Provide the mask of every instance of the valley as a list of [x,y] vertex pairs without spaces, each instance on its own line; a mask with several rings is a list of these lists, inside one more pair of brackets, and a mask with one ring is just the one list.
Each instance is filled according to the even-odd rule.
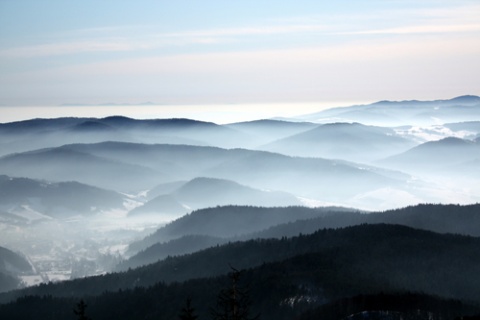
[[220,1],[128,1],[0,0],[0,320],[480,320],[480,0],[416,1]]
[[[307,316],[306,311],[320,312],[331,303],[363,294],[404,294],[411,291],[426,294],[419,300],[440,299],[459,299],[463,304],[459,312],[479,313],[477,281],[466,275],[478,273],[480,178],[480,97],[465,96],[449,100],[380,102],[369,105],[336,108],[288,119],[263,119],[222,125],[188,119],[161,119],[141,120],[123,117],[36,119],[0,124],[0,250],[0,315],[13,315],[21,303],[39,303],[40,310],[58,302],[63,308],[58,317],[67,315],[66,306],[80,298],[88,300],[97,319],[108,312],[104,309],[122,299],[129,299],[130,308],[137,308],[136,299],[172,296],[171,307],[161,319],[171,318],[187,295],[203,303],[196,307],[203,316],[207,315],[206,302],[228,276],[229,266],[242,270],[253,286],[254,310],[261,312],[273,307],[269,320],[284,312],[292,317]],[[197,285],[211,289],[204,298]],[[450,280],[439,283],[445,274],[456,274]],[[155,315],[160,315],[158,307],[145,308]],[[267,301],[260,300],[262,292],[271,298]],[[43,296],[50,297],[43,303],[36,301]]]

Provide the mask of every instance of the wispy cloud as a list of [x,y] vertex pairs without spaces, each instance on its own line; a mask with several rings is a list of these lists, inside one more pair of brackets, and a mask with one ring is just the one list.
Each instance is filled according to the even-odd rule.
[[261,26],[255,27],[233,28],[216,29],[196,31],[189,31],[173,33],[169,33],[160,35],[166,37],[212,37],[235,36],[260,36],[265,35],[286,34],[310,32],[327,30],[329,28],[324,25],[286,25],[281,26]]
[[[260,42],[263,48],[270,43],[286,48],[302,45],[302,36],[308,36],[309,41],[315,39],[325,44],[336,36],[335,42],[352,41],[353,38],[344,36],[356,36],[355,42],[362,36],[377,35],[381,36],[398,35],[461,34],[480,32],[480,24],[477,19],[480,14],[480,5],[471,4],[455,7],[441,6],[434,8],[413,9],[409,8],[394,10],[379,9],[369,13],[342,12],[335,15],[316,13],[308,16],[279,20],[270,19],[263,21],[264,25],[250,26],[228,26],[224,28],[180,30],[173,32],[162,32],[160,26],[148,25],[131,25],[88,28],[59,32],[46,39],[44,43],[18,47],[0,47],[0,57],[9,58],[27,58],[108,52],[144,52],[151,49],[149,54],[156,55],[165,48],[180,53],[194,53],[200,45],[203,51],[205,47],[228,49],[229,44],[235,43],[235,50],[253,50]],[[286,41],[280,42],[281,36]]]
[[[48,56],[52,56],[93,52],[109,52],[128,51],[138,49],[139,45],[134,45],[126,41],[103,41],[93,40],[89,41],[85,40],[83,41],[78,41],[59,43],[42,44],[4,49],[0,51],[0,56],[14,58],[26,58]],[[145,49],[146,45],[143,46]]]
[[[423,92],[440,92],[450,95],[469,93],[477,94],[479,81],[480,31],[480,5],[428,8],[415,5],[401,6],[397,8],[386,6],[369,10],[302,13],[306,15],[283,20],[272,17],[246,25],[225,21],[221,24],[212,23],[212,28],[195,28],[194,24],[187,30],[184,25],[139,25],[87,28],[47,34],[44,38],[35,38],[36,44],[24,42],[24,46],[12,47],[0,46],[0,96],[11,96],[21,100],[27,91],[32,97],[43,96],[47,99],[67,92],[79,97],[108,95],[113,97],[120,94],[150,97],[153,93],[159,96],[185,99],[189,95],[194,99],[217,99],[220,94],[228,100],[232,97],[268,97],[261,99],[292,100],[339,99],[347,89],[352,99],[402,99],[397,92],[402,92],[410,98],[427,98]],[[385,95],[377,96],[380,87]],[[146,99],[159,100],[154,97]]]
[[[326,30],[326,26],[316,25],[290,25],[288,26],[267,26],[236,28],[230,28],[188,31],[165,33],[152,32],[151,28],[139,27],[137,33],[133,32],[136,27],[122,27],[96,28],[76,30],[65,33],[60,33],[60,39],[55,43],[39,44],[27,46],[8,48],[0,50],[0,56],[14,58],[25,58],[74,54],[97,52],[110,52],[137,51],[170,46],[179,46],[199,44],[214,44],[231,42],[233,38],[259,36],[266,36],[286,34],[296,34]],[[111,34],[120,30],[126,31],[121,38],[111,38]],[[65,41],[64,38],[74,38],[78,41]]]
[[383,35],[395,35],[418,34],[447,33],[458,33],[473,32],[480,31],[480,24],[465,24],[463,25],[421,25],[409,26],[393,28],[379,29],[359,31],[340,32],[334,33],[341,35],[372,35],[376,34]]
[[[90,95],[114,97],[120,95],[142,96],[155,101],[211,101],[222,97],[223,101],[244,101],[249,99],[257,101],[292,101],[300,99],[304,101],[323,99],[336,100],[342,98],[347,90],[351,99],[403,99],[398,93],[407,91],[410,98],[431,99],[435,93],[450,96],[468,93],[476,94],[478,90],[480,44],[475,33],[464,37],[450,36],[447,42],[444,37],[403,37],[392,41],[390,37],[344,42],[326,46],[321,43],[315,46],[261,50],[257,48],[247,51],[174,53],[144,57],[131,56],[127,58],[60,66],[52,68],[13,74],[0,74],[0,92],[12,92],[16,88],[20,88],[18,95],[28,91],[51,100],[51,94],[61,88],[75,97],[83,97],[87,91]],[[383,95],[379,95],[378,88],[382,88]]]

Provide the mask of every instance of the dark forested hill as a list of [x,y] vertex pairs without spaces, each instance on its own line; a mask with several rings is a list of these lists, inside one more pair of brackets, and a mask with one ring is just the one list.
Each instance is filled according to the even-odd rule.
[[407,292],[403,293],[389,294],[383,293],[372,295],[361,295],[337,300],[308,311],[301,315],[298,319],[301,320],[318,320],[316,319],[331,320],[345,319],[352,320],[370,319],[407,320],[429,320],[456,319],[473,320],[478,319],[478,315],[471,318],[465,315],[475,314],[478,310],[478,306],[462,303],[461,301],[453,299],[442,299],[436,296],[431,296],[418,293]]
[[[282,208],[232,207],[219,207],[196,211],[175,221],[141,241],[131,245],[130,253],[141,251],[123,263],[120,269],[139,266],[157,261],[169,255],[175,255],[194,252],[218,244],[241,240],[290,237],[300,234],[310,234],[322,228],[336,228],[357,225],[364,223],[384,223],[399,224],[415,228],[443,233],[450,233],[476,236],[480,236],[480,231],[477,227],[480,223],[480,204],[462,206],[458,205],[445,205],[423,204],[420,205],[382,212],[365,213],[344,208],[316,208],[294,207]],[[242,226],[249,221],[257,221],[252,228],[237,228],[234,226]],[[222,233],[222,230],[234,230],[235,234]],[[209,224],[203,224],[204,219]],[[213,238],[210,234],[218,236]]]
[[6,248],[0,247],[0,292],[5,292],[11,290],[16,289],[22,284],[18,276],[24,274],[28,274],[32,272],[32,267],[28,261],[22,256]]
[[480,224],[480,203],[469,205],[446,205],[424,204],[382,212],[373,213],[365,216],[365,222],[372,223],[387,223],[400,224],[420,229],[429,230],[441,233],[448,233],[468,235],[480,237],[480,230],[478,227]]
[[[358,226],[335,230],[324,229],[307,236],[300,236],[289,239],[263,240],[232,243],[181,257],[173,258],[145,267],[118,274],[114,274],[29,288],[14,294],[18,296],[31,295],[50,295],[45,298],[23,298],[12,304],[0,306],[0,317],[19,313],[24,316],[11,319],[24,319],[38,314],[38,310],[51,307],[58,311],[58,315],[49,315],[55,320],[66,316],[61,311],[70,303],[81,298],[91,301],[90,311],[93,318],[108,318],[116,314],[125,314],[121,319],[147,318],[154,315],[161,319],[171,318],[181,308],[182,302],[189,295],[196,304],[203,317],[208,317],[208,306],[215,305],[215,296],[223,286],[228,286],[228,280],[224,277],[210,278],[228,272],[230,264],[240,269],[247,269],[242,275],[242,280],[249,284],[253,310],[262,312],[262,319],[288,319],[302,312],[337,300],[364,294],[420,292],[448,299],[453,298],[465,301],[474,301],[480,299],[479,291],[480,279],[470,276],[480,272],[480,239],[455,235],[443,235],[402,226],[378,224]],[[69,297],[74,299],[58,299],[53,297]],[[166,286],[159,282],[172,283]],[[3,302],[8,297],[3,295]],[[464,313],[464,308],[457,311]]]
[[248,206],[226,206],[222,207],[209,208],[197,210],[174,221],[159,229],[154,233],[143,240],[132,244],[130,248],[131,253],[144,249],[153,244],[178,238],[187,235],[204,235],[227,238],[260,231],[269,227],[288,222],[333,214],[339,211],[352,211],[347,209],[331,208],[324,208],[312,209],[304,207],[269,208]]
[[204,235],[187,235],[165,242],[158,242],[139,252],[130,258],[122,262],[116,267],[115,271],[123,271],[153,263],[171,256],[184,255],[229,242],[228,239]]

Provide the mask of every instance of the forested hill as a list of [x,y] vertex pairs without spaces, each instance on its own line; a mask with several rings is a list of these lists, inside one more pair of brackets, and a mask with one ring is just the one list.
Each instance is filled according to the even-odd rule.
[[28,261],[22,256],[4,247],[0,247],[0,292],[4,292],[15,289],[20,287],[20,279],[17,277],[22,274],[27,274],[32,272],[32,267]]
[[283,207],[274,207],[268,208],[264,207],[244,206],[221,206],[223,207],[208,208],[194,211],[173,221],[142,240],[131,244],[129,249],[134,252],[144,249],[153,244],[166,241],[188,235],[205,235],[225,238],[229,238],[263,230],[272,226],[304,219],[334,215],[338,213],[351,212],[357,211],[344,208],[330,207],[319,208],[313,209],[301,206]]
[[[342,227],[364,223],[388,223],[399,224],[442,233],[455,233],[476,236],[480,236],[480,231],[476,226],[480,224],[480,204],[466,205],[454,205],[422,204],[393,210],[366,214],[361,211],[346,208],[334,207],[309,208],[300,206],[296,207],[270,208],[246,206],[226,206],[197,210],[176,220],[161,228],[148,237],[131,245],[129,249],[133,252],[142,250],[156,243],[178,238],[188,235],[205,235],[226,238],[230,238],[256,232],[256,234],[247,237],[265,237],[292,236],[301,233],[311,233],[321,228],[333,228]],[[311,220],[308,222],[303,222],[299,220]],[[273,230],[267,231],[268,227]]]
[[480,204],[462,206],[456,205],[444,205],[424,204],[400,209],[366,214],[360,211],[336,207],[324,208],[291,207],[283,208],[270,208],[235,206],[218,207],[199,210],[176,220],[166,226],[159,229],[149,237],[134,243],[130,247],[130,253],[139,252],[118,266],[118,271],[136,267],[155,262],[168,256],[190,253],[216,245],[239,240],[291,237],[300,234],[309,234],[323,228],[336,228],[357,225],[364,223],[382,223],[399,224],[421,229],[444,233],[452,233],[476,236],[480,236],[480,231],[477,227],[480,223]]
[[[251,286],[252,308],[263,313],[262,319],[283,319],[328,302],[361,294],[396,293],[410,291],[469,301],[479,301],[480,278],[471,276],[480,273],[480,238],[456,235],[444,235],[397,225],[378,224],[357,226],[339,229],[323,229],[312,234],[290,238],[237,242],[201,251],[197,253],[169,259],[148,266],[123,273],[113,274],[29,288],[15,293],[17,297],[29,295],[46,296],[51,298],[22,298],[15,303],[0,306],[0,317],[9,316],[21,309],[25,317],[13,317],[12,319],[38,318],[35,310],[46,308],[54,305],[71,304],[73,300],[83,298],[91,303],[91,316],[96,319],[110,318],[112,314],[123,311],[125,315],[122,319],[136,319],[154,315],[158,319],[171,319],[181,307],[181,302],[189,295],[202,306],[214,304],[215,295],[228,280],[212,277],[228,273],[230,265],[246,270],[243,277]],[[54,315],[50,319],[63,319],[68,316],[59,312],[58,316]],[[288,308],[288,313],[282,313],[287,301],[293,301]],[[11,294],[2,296],[3,301],[13,298]],[[73,299],[58,299],[54,297],[67,297]],[[303,301],[300,297],[312,297]],[[204,313],[202,318],[208,317],[208,313]]]
[[[358,211],[347,210],[343,211],[339,208],[337,211],[315,216],[313,212],[311,219],[302,220],[302,219],[289,223],[277,225],[248,236],[252,238],[276,238],[284,236],[292,236],[300,234],[308,234],[322,228],[335,228],[344,227],[368,223],[373,224],[380,223],[404,225],[409,227],[443,233],[467,235],[478,237],[480,236],[480,204],[464,205],[459,205],[421,204],[392,210],[367,213]],[[294,215],[295,210],[292,208],[285,208],[284,210],[291,210]],[[315,211],[318,209],[305,209]]]

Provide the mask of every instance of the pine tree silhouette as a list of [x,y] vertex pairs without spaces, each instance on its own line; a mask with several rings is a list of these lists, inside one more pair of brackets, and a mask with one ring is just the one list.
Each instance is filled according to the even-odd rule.
[[90,317],[86,316],[85,311],[87,306],[83,299],[81,299],[74,310],[73,309],[74,314],[78,316],[77,320],[92,320]]
[[220,292],[218,296],[216,309],[211,310],[214,320],[255,320],[259,318],[259,315],[250,318],[250,306],[251,302],[249,296],[248,290],[247,290],[239,285],[240,276],[240,272],[231,266],[232,272],[228,274],[232,282],[231,287]]
[[189,296],[186,301],[185,305],[181,310],[179,315],[179,319],[182,320],[194,320],[198,319],[198,317],[195,313],[195,309],[192,307],[191,303],[191,299]]

